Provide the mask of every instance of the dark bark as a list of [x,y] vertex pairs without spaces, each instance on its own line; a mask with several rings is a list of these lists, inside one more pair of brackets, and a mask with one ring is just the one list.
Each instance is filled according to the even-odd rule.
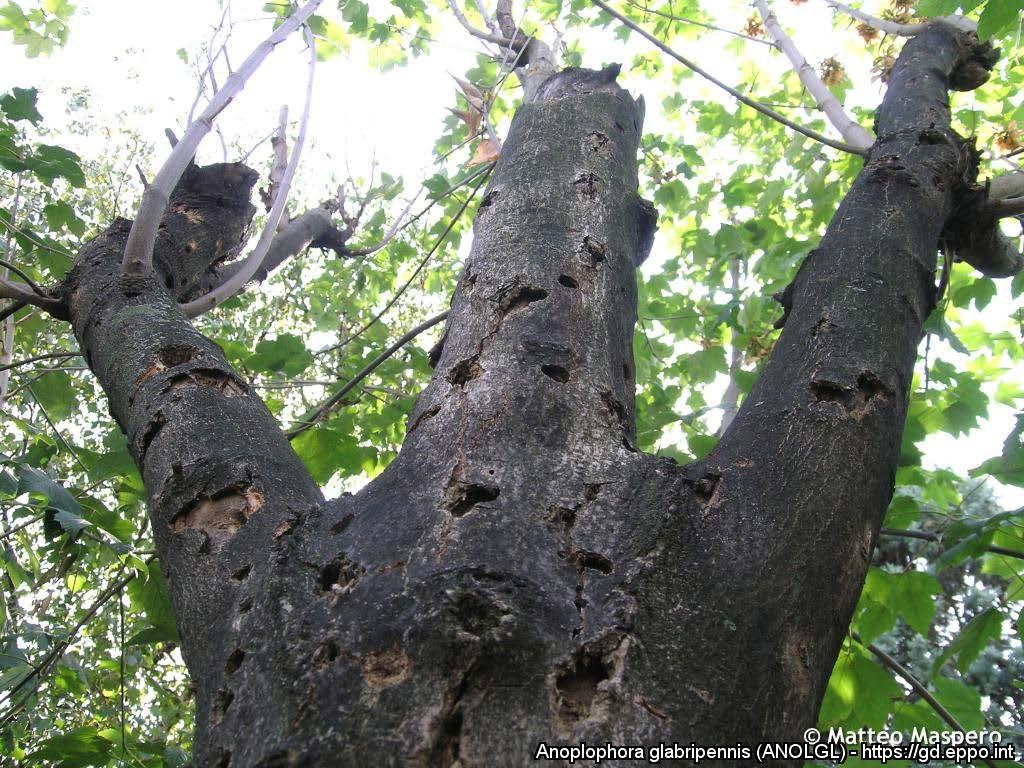
[[[877,120],[878,142],[822,241],[786,292],[786,327],[764,371],[715,452],[687,468],[635,450],[632,336],[636,312],[635,266],[645,257],[653,224],[650,207],[637,197],[636,157],[643,111],[620,87],[556,89],[519,109],[475,221],[473,248],[457,288],[434,378],[416,403],[401,454],[383,474],[357,495],[324,502],[263,406],[210,343],[193,330],[158,281],[121,292],[117,271],[126,228],[118,225],[83,251],[68,286],[73,327],[141,466],[197,698],[196,765],[525,765],[540,743],[720,744],[796,738],[812,723],[855,604],[893,484],[917,344],[934,299],[934,264],[939,238],[970,181],[963,140],[949,130],[948,89],[977,51],[976,40],[937,24],[907,42]],[[243,229],[244,207],[231,202],[233,232]]]

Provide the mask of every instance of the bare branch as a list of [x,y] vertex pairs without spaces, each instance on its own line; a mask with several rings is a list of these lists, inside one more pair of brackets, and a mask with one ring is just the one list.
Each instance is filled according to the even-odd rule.
[[[271,138],[271,144],[273,155],[273,161],[269,177],[267,188],[259,192],[267,211],[271,208],[287,166],[288,157],[287,144],[287,133],[288,109],[287,105],[283,105],[279,113],[278,128]],[[283,215],[286,222],[288,218],[287,210]]]
[[1024,196],[1024,171],[1014,171],[992,178],[988,185],[988,207],[995,216],[1002,217],[1018,215],[1024,212],[1020,207]]
[[1000,218],[1010,217],[1024,215],[1024,197],[1011,197],[1013,198],[996,199],[991,201],[986,208],[995,215]]
[[774,12],[769,6],[767,0],[755,0],[755,4],[768,31],[777,45],[785,54],[805,88],[815,100],[818,109],[824,113],[834,128],[838,131],[845,141],[854,147],[866,150],[874,144],[874,137],[848,114],[795,44],[782,28]]
[[422,186],[409,201],[403,210],[383,237],[376,243],[372,245],[359,248],[346,248],[347,255],[362,256],[369,255],[378,251],[387,245],[396,235],[402,228],[402,223],[415,203],[419,198],[422,193]]
[[286,206],[290,187],[304,144],[309,115],[311,108],[316,61],[315,41],[307,26],[304,31],[310,55],[304,108],[292,153],[279,183],[273,205],[268,215],[258,243],[236,272],[227,280],[209,293],[183,305],[183,310],[188,317],[193,318],[217,306],[241,290],[261,266],[270,249]]
[[59,299],[37,293],[29,286],[19,282],[0,279],[0,298],[10,299],[39,307],[59,319],[64,319],[65,313],[64,303]]
[[205,83],[208,76],[210,80],[213,94],[218,90],[213,69],[216,60],[222,52],[226,52],[226,46],[232,31],[230,27],[217,52],[211,55],[210,51],[213,47],[217,37],[224,27],[228,14],[230,4],[225,4],[219,21],[211,34],[207,50],[207,66],[199,72],[197,93],[188,113],[187,124],[191,126],[195,111],[205,91]]
[[512,40],[501,35],[475,28],[459,7],[456,0],[447,0],[448,5],[459,22],[471,35],[487,42],[504,47],[512,45]]
[[633,0],[627,0],[627,4],[647,14],[658,16],[675,22],[702,27],[709,30],[727,34],[743,39],[771,47],[777,47],[774,42],[742,33],[736,31],[700,21],[667,13],[649,8]]
[[11,369],[42,360],[79,357],[81,353],[76,350],[73,351],[49,353],[37,355],[13,362],[10,362],[0,366],[0,371]]
[[[923,30],[927,23],[903,23],[881,18],[852,7],[837,0],[824,0],[832,9],[864,23],[888,35],[907,37],[915,36]],[[940,20],[963,31],[977,31],[977,25],[974,21],[962,16],[945,16],[934,19]]]
[[866,156],[866,150],[836,141],[824,135],[803,126],[750,98],[715,77],[695,63],[679,54],[661,40],[649,33],[637,24],[609,6],[602,0],[591,0],[592,3],[608,13],[621,23],[639,34],[655,46],[699,75],[728,93],[743,104],[805,136],[832,148],[858,155]]
[[[719,437],[724,434],[737,414],[739,397],[741,393],[738,379],[738,375],[742,370],[743,354],[733,338],[728,374],[729,380],[721,405],[722,409],[722,418],[716,433]],[[729,266],[729,272],[731,280],[731,287],[737,297],[742,289],[742,264],[738,258],[733,258]]]
[[342,398],[378,367],[418,335],[446,319],[451,311],[449,310],[432,317],[409,331],[368,364],[312,413],[301,425],[286,433],[287,439],[293,439],[326,418],[342,400]]
[[486,7],[482,0],[474,0],[474,3],[477,9],[488,28],[493,32],[498,33],[500,30],[495,20]]
[[198,119],[190,125],[144,194],[126,244],[122,269],[123,274],[138,277],[146,276],[152,269],[153,250],[159,225],[168,203],[170,193],[192,160],[201,141],[211,129],[215,119],[241,91],[254,72],[277,46],[304,23],[320,4],[322,0],[309,0],[254,49],[238,69],[229,76],[222,89],[214,96]]
[[0,266],[9,271],[14,273],[23,279],[28,286],[39,296],[45,296],[45,292],[23,271],[8,261],[0,259]]

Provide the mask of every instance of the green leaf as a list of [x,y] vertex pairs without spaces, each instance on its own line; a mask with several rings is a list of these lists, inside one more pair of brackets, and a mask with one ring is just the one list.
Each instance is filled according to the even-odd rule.
[[1012,30],[1017,26],[1020,14],[1024,9],[1024,0],[989,0],[981,13],[978,23],[978,36],[983,40],[987,40],[993,37],[1001,35]]
[[33,124],[38,124],[43,118],[36,108],[38,92],[34,87],[26,89],[15,87],[11,92],[0,97],[0,108],[11,121],[27,121]]
[[83,727],[64,734],[49,737],[40,743],[40,748],[26,757],[30,764],[39,764],[47,761],[62,768],[85,768],[91,766],[106,766],[114,749],[114,744],[102,736],[98,728],[90,727]]
[[28,493],[42,496],[48,500],[50,508],[58,512],[65,512],[75,516],[81,516],[81,507],[68,491],[39,470],[26,464],[16,464],[15,469],[19,479],[18,493]]
[[0,691],[7,691],[16,686],[20,683],[32,673],[32,667],[26,664],[20,663],[5,670],[0,675]]
[[146,574],[141,574],[127,585],[127,591],[134,607],[143,610],[149,625],[132,637],[133,643],[156,642],[155,637],[162,641],[177,642],[177,630],[163,575],[158,560],[148,564]]
[[61,421],[79,410],[72,378],[66,373],[58,371],[52,371],[44,374],[32,384],[31,391],[51,419],[55,422]]
[[916,500],[910,497],[902,495],[898,495],[893,498],[885,517],[885,527],[903,530],[919,520],[920,508]]
[[302,339],[295,335],[288,333],[282,333],[272,340],[264,340],[258,343],[254,354],[250,356],[247,363],[249,367],[255,370],[268,373],[280,372],[290,376],[295,376],[301,373],[313,363],[313,356],[306,348]]
[[44,206],[43,212],[48,225],[54,232],[59,232],[65,227],[75,235],[82,236],[85,231],[85,222],[77,216],[73,207],[65,201],[57,201]]
[[916,571],[901,572],[893,574],[873,567],[869,572],[865,586],[865,591],[869,598],[901,616],[907,624],[921,635],[927,636],[936,608],[933,596],[942,593],[941,586],[935,578],[929,574]]
[[959,681],[944,677],[937,677],[932,682],[938,701],[968,730],[984,728],[985,722],[984,716],[981,710],[981,696],[979,692]]
[[65,178],[73,187],[84,187],[86,183],[84,173],[80,165],[80,159],[78,155],[62,147],[44,144],[36,146],[34,152],[24,160],[24,166],[44,183],[51,184],[58,178]]
[[957,657],[956,667],[962,673],[966,673],[972,664],[991,641],[1001,636],[1003,617],[999,610],[991,608],[974,617],[961,631],[959,635],[935,661],[932,667],[932,675],[936,674],[950,657]]

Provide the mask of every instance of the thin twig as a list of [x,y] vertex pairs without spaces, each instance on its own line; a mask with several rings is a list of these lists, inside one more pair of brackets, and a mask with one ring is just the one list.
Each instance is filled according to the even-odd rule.
[[88,469],[73,447],[64,437],[48,414],[45,408],[29,384],[26,389],[39,408],[45,420],[52,430],[59,441],[86,473],[88,473]]
[[6,370],[42,360],[61,358],[78,357],[81,353],[78,351],[72,351],[70,352],[57,352],[37,355],[0,366],[0,371]]
[[502,35],[489,32],[475,28],[458,6],[456,0],[447,0],[447,4],[461,25],[472,35],[480,39],[493,44],[501,46],[511,45],[512,41],[508,38]]
[[168,203],[170,193],[192,160],[201,141],[211,130],[215,119],[241,91],[248,80],[268,55],[293,32],[303,25],[320,4],[322,0],[310,0],[274,30],[272,34],[256,47],[239,68],[229,76],[224,86],[211,100],[200,116],[188,128],[144,194],[126,244],[122,269],[123,274],[141,277],[151,272],[153,252],[159,226]]
[[301,424],[285,434],[290,441],[327,417],[345,396],[349,392],[378,367],[392,356],[409,342],[423,332],[445,320],[450,315],[450,310],[432,317],[409,331],[368,364],[321,405]]
[[[948,709],[943,706],[931,693],[924,684],[915,677],[910,671],[891,656],[872,643],[865,644],[858,633],[852,632],[852,636],[854,640],[867,648],[887,668],[905,681],[935,712],[939,717],[954,729],[962,733],[966,733],[964,728]],[[995,764],[988,760],[985,760],[986,765],[996,768]]]
[[[64,639],[55,644],[43,660],[24,678],[7,693],[0,702],[12,701],[15,695],[31,681],[37,677],[40,683],[43,678],[76,640],[76,635],[115,594],[120,594],[121,589],[138,576],[138,571],[117,579],[100,594],[78,622],[73,626]],[[18,704],[13,704],[6,714],[0,719],[0,728],[10,722],[31,695],[31,690]],[[147,565],[154,560],[154,555],[145,560]],[[118,573],[123,573],[126,566],[122,565]]]
[[434,243],[410,277],[392,297],[385,306],[357,331],[344,340],[322,352],[341,348],[360,336],[380,319],[397,301],[413,282],[444,241],[488,177],[489,171],[493,170],[494,164],[487,166],[488,173],[483,174],[469,195],[449,222],[445,229]]
[[350,248],[346,247],[346,252],[352,256],[364,256],[372,254],[385,247],[396,235],[403,228],[402,223],[412,207],[419,198],[422,193],[422,186],[409,201],[403,210],[395,220],[390,228],[378,242],[372,245],[356,248]]
[[38,514],[19,524],[8,529],[0,534],[0,541],[10,537],[15,533],[25,528],[42,519],[46,513],[44,512]]
[[775,43],[771,41],[755,37],[732,30],[704,22],[684,17],[680,17],[672,14],[652,9],[632,0],[627,0],[627,4],[645,13],[662,17],[675,22],[697,26],[710,30],[727,34],[743,39],[765,45],[771,47],[776,47]]
[[[882,528],[879,534],[889,536],[927,541],[942,544],[942,539],[940,535],[934,533],[922,531],[900,529]],[[987,546],[986,551],[993,553],[1024,560],[1024,551],[1016,550],[998,546]]]
[[695,63],[679,54],[666,44],[614,9],[601,0],[591,0],[592,3],[608,13],[624,25],[639,34],[655,46],[699,75],[728,93],[743,104],[805,136],[835,149],[853,154],[864,156],[867,151],[842,142],[836,141],[816,131],[805,127],[752,99],[715,77]]

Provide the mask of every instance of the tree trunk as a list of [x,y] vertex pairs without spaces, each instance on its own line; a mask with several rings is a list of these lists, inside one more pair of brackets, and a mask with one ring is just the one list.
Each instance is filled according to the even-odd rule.
[[[526,765],[540,744],[727,744],[796,739],[812,724],[862,585],[878,529],[892,492],[918,339],[934,301],[934,263],[939,237],[975,169],[971,147],[949,129],[948,82],[985,57],[974,39],[938,23],[905,44],[877,120],[878,142],[826,234],[783,297],[786,324],[775,351],[721,442],[707,458],[684,468],[635,448],[632,336],[636,315],[635,267],[649,248],[652,216],[635,191],[642,109],[615,83],[539,89],[538,101],[520,107],[475,220],[473,248],[457,288],[435,376],[414,407],[402,453],[381,476],[356,495],[325,502],[261,401],[176,308],[249,224],[251,178],[240,165],[196,169],[200,193],[183,203],[156,260],[162,278],[124,288],[118,273],[127,228],[122,221],[84,249],[66,287],[73,328],[139,463],[150,497],[152,521],[197,696],[195,762],[202,766]],[[230,193],[213,193],[230,176]]]

